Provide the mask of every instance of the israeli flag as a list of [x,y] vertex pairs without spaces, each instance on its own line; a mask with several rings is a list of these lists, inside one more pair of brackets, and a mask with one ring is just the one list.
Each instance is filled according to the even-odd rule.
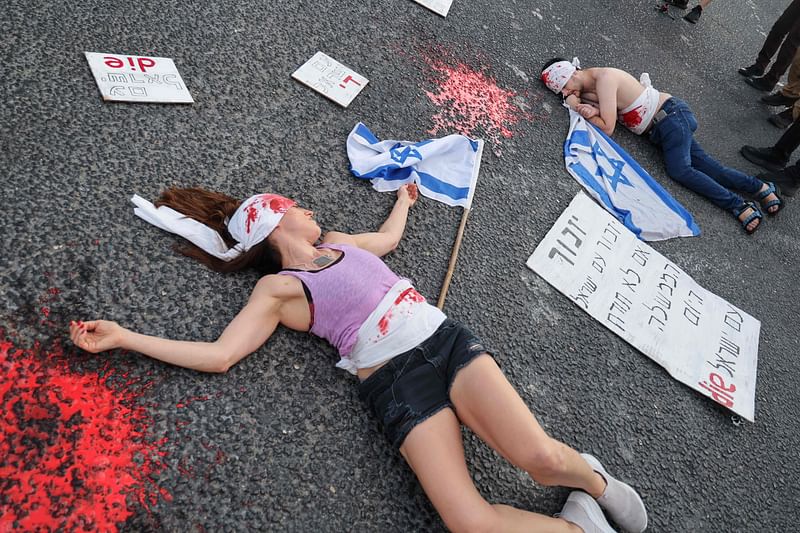
[[573,177],[584,186],[589,194],[622,223],[642,240],[649,241],[663,240],[675,237],[697,236],[700,232],[690,213],[680,204],[633,159],[609,137],[570,108],[570,129],[564,145],[564,153],[566,168]]
[[371,180],[374,189],[381,192],[395,191],[406,183],[416,183],[421,194],[449,205],[470,208],[479,171],[483,147],[483,140],[474,140],[462,135],[451,135],[441,138],[417,142],[388,140],[381,141],[360,121],[349,134],[346,145],[352,173],[358,178]]

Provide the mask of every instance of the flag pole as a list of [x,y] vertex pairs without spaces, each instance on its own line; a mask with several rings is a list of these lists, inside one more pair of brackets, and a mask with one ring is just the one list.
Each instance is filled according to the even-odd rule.
[[469,197],[464,209],[453,247],[447,273],[445,277],[437,304],[438,309],[443,309],[444,304],[457,260],[466,225],[471,209],[473,197],[477,184],[477,180],[481,164],[484,145],[484,141],[479,139],[475,162],[472,173]]
[[467,220],[471,209],[466,207],[463,212],[461,220],[451,254],[448,270],[445,277],[437,304],[438,309],[443,309],[443,307],[455,267]]

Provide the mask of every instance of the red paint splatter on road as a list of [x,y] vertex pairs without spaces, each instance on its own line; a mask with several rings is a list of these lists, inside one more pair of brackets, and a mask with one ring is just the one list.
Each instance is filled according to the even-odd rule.
[[438,86],[438,92],[425,91],[426,95],[441,110],[432,117],[434,125],[427,133],[440,134],[458,133],[472,137],[483,135],[492,147],[494,152],[499,155],[501,140],[513,137],[512,127],[522,120],[529,120],[534,117],[525,109],[524,98],[513,90],[500,87],[495,79],[483,70],[476,70],[461,61],[451,65],[433,57],[424,57],[425,62],[436,74],[432,81]]
[[148,511],[161,498],[170,501],[171,495],[152,480],[163,468],[165,438],[153,443],[149,432],[150,418],[138,401],[148,385],[124,375],[117,376],[113,368],[107,367],[98,372],[79,373],[70,369],[61,347],[57,344],[47,351],[37,345],[32,349],[18,349],[0,336],[0,369],[3,375],[0,388],[0,530],[49,531],[117,531],[118,525],[133,515],[136,504]]

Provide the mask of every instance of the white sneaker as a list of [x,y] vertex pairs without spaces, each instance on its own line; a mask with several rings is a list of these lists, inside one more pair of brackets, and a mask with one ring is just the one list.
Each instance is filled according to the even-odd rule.
[[633,488],[609,475],[600,462],[592,455],[584,453],[581,455],[593,469],[606,480],[607,486],[603,494],[597,499],[597,503],[606,511],[616,524],[630,533],[641,533],[646,529],[648,521],[645,507],[641,498]]
[[576,525],[582,529],[584,533],[615,533],[605,518],[599,505],[592,496],[582,491],[573,491],[570,494],[561,512],[555,516],[572,523]]

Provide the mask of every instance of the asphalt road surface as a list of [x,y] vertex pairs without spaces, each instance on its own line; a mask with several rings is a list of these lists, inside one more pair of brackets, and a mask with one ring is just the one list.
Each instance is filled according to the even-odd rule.
[[[3,195],[0,303],[3,344],[0,532],[41,526],[132,531],[439,531],[445,528],[409,470],[358,400],[354,377],[334,368],[335,350],[319,339],[281,329],[261,348],[224,375],[203,375],[121,352],[88,357],[65,344],[68,320],[105,317],[147,334],[212,341],[246,301],[257,274],[218,275],[171,250],[176,239],[134,217],[128,198],[134,193],[153,199],[165,186],[202,186],[242,197],[261,191],[281,192],[313,210],[322,227],[355,232],[378,228],[394,200],[350,176],[344,147],[347,133],[361,120],[381,138],[418,140],[462,130],[487,141],[477,193],[444,311],[469,325],[493,349],[509,378],[552,436],[601,458],[612,472],[636,486],[648,507],[651,532],[794,531],[800,515],[797,310],[798,204],[794,197],[753,236],[746,236],[730,215],[668,179],[656,148],[622,130],[614,138],[691,212],[702,229],[701,236],[652,244],[702,285],[761,320],[755,423],[747,422],[673,379],[663,369],[602,326],[525,266],[525,261],[580,187],[564,170],[562,151],[568,115],[536,79],[541,65],[552,56],[579,56],[585,66],[604,65],[649,72],[656,87],[687,99],[699,119],[698,140],[725,164],[753,173],[761,171],[737,155],[741,144],[771,145],[781,133],[764,120],[770,111],[735,70],[750,63],[787,1],[714,1],[696,26],[658,14],[653,1],[456,1],[445,19],[410,1],[314,2],[27,2],[9,0],[0,7],[0,167]],[[191,105],[103,103],[83,54],[87,51],[173,58],[196,102]],[[461,212],[425,198],[414,207],[403,243],[386,261],[434,301],[444,276]],[[558,512],[569,491],[538,486],[465,430],[466,453],[475,482],[486,499],[548,514]],[[290,78],[290,73],[320,49],[365,76],[370,83],[346,110]]]

